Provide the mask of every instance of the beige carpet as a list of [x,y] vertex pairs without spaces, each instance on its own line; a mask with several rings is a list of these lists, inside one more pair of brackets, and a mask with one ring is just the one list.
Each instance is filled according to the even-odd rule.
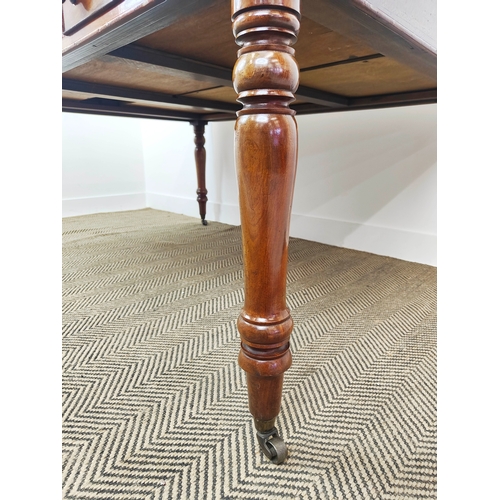
[[264,458],[258,447],[248,410],[244,375],[237,364],[239,344],[235,321],[243,302],[240,228],[212,222],[204,228],[197,219],[149,209],[67,218],[63,220],[63,498],[68,499],[266,499],[436,499],[436,268],[297,239],[290,241],[288,301],[295,323],[291,344],[294,363],[285,376],[282,410],[277,425],[291,452],[287,463],[276,466]]

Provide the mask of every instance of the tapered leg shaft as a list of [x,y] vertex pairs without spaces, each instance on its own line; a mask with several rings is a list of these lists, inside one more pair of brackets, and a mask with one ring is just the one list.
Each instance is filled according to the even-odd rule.
[[190,122],[193,125],[195,134],[195,160],[197,176],[197,182],[198,186],[197,191],[197,200],[199,204],[199,210],[201,219],[203,224],[207,226],[207,222],[205,219],[206,213],[207,193],[205,176],[206,166],[206,152],[204,147],[205,141],[204,133],[206,122],[201,121]]
[[242,341],[239,359],[240,366],[247,372],[250,410],[255,419],[257,430],[265,431],[273,427],[280,408],[283,374],[291,365],[289,338],[293,323],[286,305],[286,273],[288,253],[288,231],[296,164],[296,126],[293,116],[282,114],[254,114],[239,117],[236,126],[236,159],[238,178],[244,255],[245,297],[244,307],[238,320],[238,327]]
[[298,69],[291,46],[296,40],[299,27],[299,2],[295,0],[233,0],[233,29],[237,43],[241,46],[233,73],[234,87],[244,108],[239,112],[235,127],[235,155],[238,180],[242,231],[245,287],[245,302],[238,321],[238,328],[241,337],[240,366],[246,371],[250,408],[260,439],[274,432],[275,420],[280,411],[283,375],[291,364],[289,340],[293,325],[290,313],[286,306],[286,277],[288,253],[289,226],[297,159],[297,128],[293,110],[288,107],[298,86]]

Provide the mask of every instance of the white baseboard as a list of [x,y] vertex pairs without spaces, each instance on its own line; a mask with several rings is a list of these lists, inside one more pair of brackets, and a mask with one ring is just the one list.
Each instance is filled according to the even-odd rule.
[[198,204],[196,197],[190,198],[148,192],[146,195],[146,201],[147,207],[159,210],[181,214],[193,217],[200,217]]
[[62,216],[67,217],[83,215],[106,212],[111,212],[142,209],[147,208],[146,201],[146,193],[134,193],[130,194],[114,195],[84,198],[62,199]]
[[[391,228],[379,227],[366,224],[353,223],[306,215],[292,214],[290,236],[337,246],[434,266],[437,266],[437,235],[419,233]],[[198,205],[195,198],[186,198],[154,193],[147,193],[147,203],[148,207],[195,217],[199,217]],[[238,206],[218,203],[208,200],[206,219],[234,225],[240,225],[240,215]]]
[[[191,198],[155,193],[146,193],[146,203],[149,208],[172,212],[185,215],[200,218],[199,207],[196,197]],[[206,216],[207,221],[215,221],[233,225],[240,225],[240,220],[239,207],[236,205],[231,205],[214,202],[209,199],[206,208],[207,211]]]
[[[434,266],[437,266],[437,235],[419,233],[402,230],[341,221],[301,214],[292,214],[290,232],[291,236],[337,246]],[[137,193],[133,194],[63,200],[63,217],[89,214],[94,213],[142,209],[149,208],[177,213],[199,218],[199,207],[195,197],[191,198],[154,193]],[[235,225],[240,225],[239,206],[213,202],[208,200],[206,220]]]
[[387,256],[409,261],[435,266],[437,265],[437,235],[420,233],[391,228],[381,227],[322,218],[306,215],[292,214],[290,232],[291,236],[356,250]]

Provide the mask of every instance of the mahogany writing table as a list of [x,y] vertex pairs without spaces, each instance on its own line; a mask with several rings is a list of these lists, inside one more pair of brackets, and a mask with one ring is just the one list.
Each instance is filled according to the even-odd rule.
[[205,225],[206,206],[204,128],[210,121],[235,120],[235,155],[238,174],[245,284],[245,303],[237,322],[242,342],[238,363],[246,372],[250,407],[262,451],[276,464],[286,460],[287,450],[274,425],[280,409],[283,374],[291,365],[289,342],[293,322],[286,306],[286,274],[289,224],[297,158],[297,129],[295,115],[433,103],[437,101],[436,52],[425,42],[364,0],[305,0],[300,6],[300,0],[113,0],[63,0],[62,79],[63,111],[121,116],[187,121],[194,125],[200,216]]

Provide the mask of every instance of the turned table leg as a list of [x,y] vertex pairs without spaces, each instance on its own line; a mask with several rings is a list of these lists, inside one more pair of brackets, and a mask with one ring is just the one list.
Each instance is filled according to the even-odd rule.
[[206,122],[202,121],[195,121],[190,123],[194,126],[195,138],[194,140],[195,144],[195,158],[197,177],[197,182],[198,186],[197,191],[197,200],[199,204],[199,209],[202,222],[203,225],[207,225],[207,221],[205,219],[206,213],[207,193],[205,177],[206,165],[206,152],[204,147],[205,141],[204,133]]
[[299,28],[299,0],[232,0],[233,33],[240,48],[233,73],[234,86],[243,107],[237,114],[235,129],[235,155],[238,178],[242,233],[245,287],[244,306],[237,322],[242,344],[238,362],[246,373],[249,398],[249,409],[254,418],[258,441],[265,454],[275,463],[282,463],[287,457],[287,450],[275,427],[275,422],[280,410],[283,379],[283,374],[292,364],[289,342],[293,322],[286,304],[286,280],[290,216],[297,161],[297,127],[293,111],[289,108],[299,84],[299,72],[291,45],[295,42]]

